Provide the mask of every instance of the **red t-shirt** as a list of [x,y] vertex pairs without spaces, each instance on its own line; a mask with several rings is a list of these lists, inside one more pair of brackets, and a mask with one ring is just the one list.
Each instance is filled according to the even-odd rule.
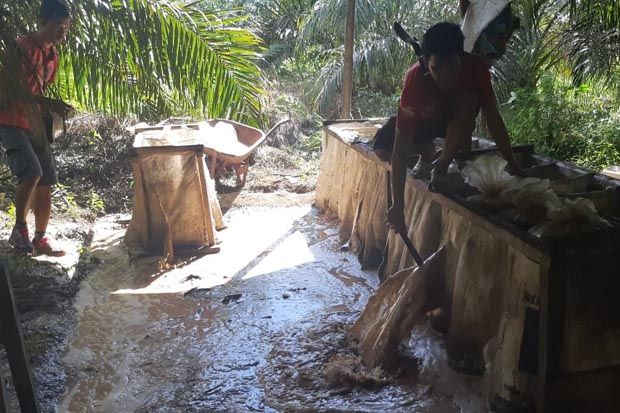
[[[39,44],[32,34],[20,37],[16,41],[17,45],[20,49],[23,59],[23,66],[26,80],[31,92],[34,96],[42,96],[49,84],[53,83],[56,75],[58,64],[58,54],[56,49],[53,45],[46,48]],[[30,131],[32,130],[28,117],[26,108],[20,104],[14,104],[12,107],[0,112],[0,125],[5,126],[18,127]]]
[[427,141],[439,137],[445,137],[445,130],[454,110],[452,106],[454,100],[451,95],[464,92],[477,95],[479,107],[484,107],[495,104],[495,97],[488,68],[482,60],[465,52],[462,58],[460,75],[454,90],[449,92],[442,91],[435,83],[429,73],[424,71],[419,63],[414,64],[406,74],[400,101],[397,119],[397,126],[401,132],[412,136],[417,141]]

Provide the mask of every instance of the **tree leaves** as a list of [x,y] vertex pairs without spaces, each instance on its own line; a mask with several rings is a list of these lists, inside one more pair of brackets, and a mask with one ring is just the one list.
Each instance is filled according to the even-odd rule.
[[575,83],[578,84],[590,78],[602,79],[616,86],[620,85],[620,0],[589,0],[583,1],[569,0],[572,27],[565,35],[563,46],[568,52],[569,59],[573,72]]
[[[414,3],[389,0],[358,0],[356,6],[356,26],[354,60],[354,71],[356,75],[356,84],[369,84],[388,89],[401,84],[405,72],[415,60],[414,52],[409,46],[398,40],[392,31],[393,21],[399,21],[416,36],[421,36],[426,29],[436,22],[445,20],[458,21],[458,11],[457,4],[448,0],[440,1],[423,0]],[[323,49],[322,56],[323,67],[315,91],[317,108],[323,114],[332,106],[336,95],[340,93],[342,67],[340,63],[343,55],[344,33],[346,14],[346,0],[318,0],[302,22],[297,52],[301,54],[308,45],[321,45]]]
[[[261,118],[262,74],[257,65],[261,57],[262,47],[260,39],[249,31],[240,27],[246,19],[234,11],[207,12],[200,9],[202,1],[187,5],[179,1],[157,0],[72,1],[73,27],[68,37],[68,44],[62,47],[58,78],[54,92],[86,109],[108,112],[119,115],[136,114],[146,120],[187,113],[200,117],[225,117],[256,125]],[[9,0],[5,7],[11,14],[7,21],[8,29],[1,34],[3,42],[17,33],[35,29],[31,23],[24,26],[22,16],[31,16],[38,2],[25,3],[21,0]]]

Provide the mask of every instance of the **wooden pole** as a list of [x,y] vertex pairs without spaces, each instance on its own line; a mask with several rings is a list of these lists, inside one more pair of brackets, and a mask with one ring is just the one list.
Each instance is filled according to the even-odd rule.
[[346,119],[351,119],[351,103],[353,87],[353,59],[354,45],[355,23],[355,0],[347,0],[347,17],[346,26],[345,45],[343,71],[342,94],[342,99],[341,118]]
[[[0,342],[4,344],[11,372],[21,411],[36,413],[40,411],[36,397],[29,362],[29,358],[26,353],[18,314],[14,299],[13,292],[9,280],[9,275],[3,262],[0,262]],[[1,376],[0,380],[4,380]]]

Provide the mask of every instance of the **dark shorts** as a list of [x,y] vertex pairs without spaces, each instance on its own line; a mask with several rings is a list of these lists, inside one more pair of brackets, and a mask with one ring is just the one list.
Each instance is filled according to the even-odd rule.
[[37,139],[33,134],[17,127],[0,126],[0,141],[6,152],[7,161],[12,172],[20,182],[40,177],[39,186],[53,185],[58,183],[56,163],[49,141],[44,138]]
[[[448,120],[440,120],[442,121],[421,122],[415,134],[415,144],[431,144],[434,138],[445,138]],[[375,150],[381,150],[391,152],[393,149],[395,138],[395,134],[397,126],[397,117],[391,117],[385,125],[377,131],[374,139],[373,148]]]

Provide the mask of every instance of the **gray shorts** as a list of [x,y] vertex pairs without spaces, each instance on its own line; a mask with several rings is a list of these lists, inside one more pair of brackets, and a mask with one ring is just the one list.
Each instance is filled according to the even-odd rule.
[[0,141],[6,151],[6,155],[9,167],[16,178],[20,182],[33,179],[37,177],[42,177],[37,185],[53,185],[58,183],[56,163],[49,141],[45,138],[41,138],[37,139],[33,134],[17,127],[0,126]]

